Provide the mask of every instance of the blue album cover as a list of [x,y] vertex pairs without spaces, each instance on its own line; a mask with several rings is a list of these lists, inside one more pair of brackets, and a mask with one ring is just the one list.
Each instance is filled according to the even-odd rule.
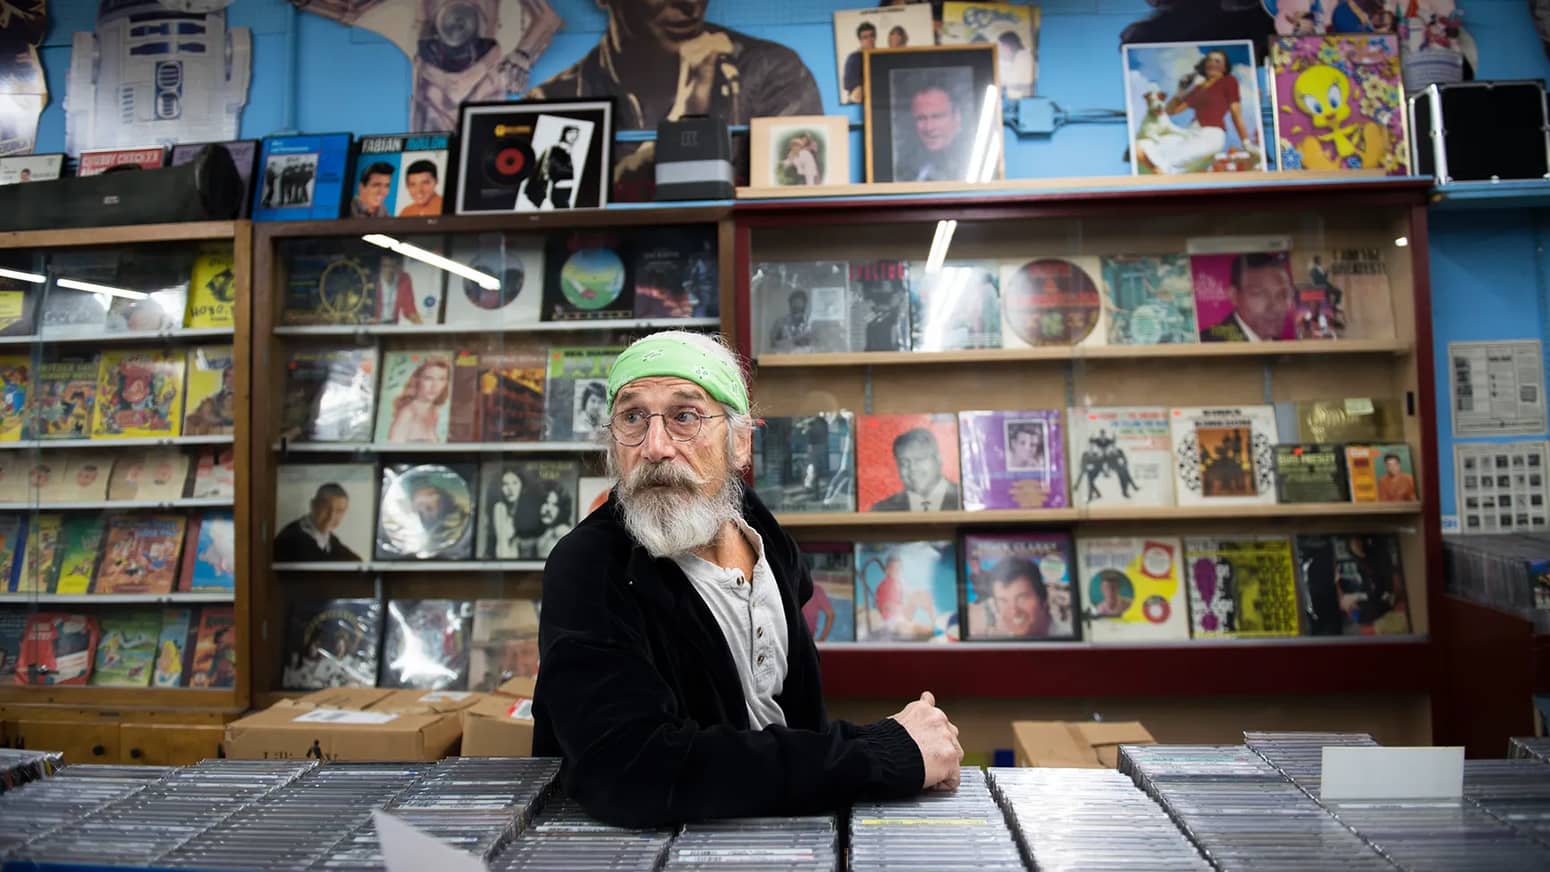
[[855,641],[910,641],[955,642],[960,639],[958,608],[956,555],[953,541],[915,541],[911,542],[864,542],[855,544]]
[[198,531],[197,549],[193,565],[192,577],[188,589],[192,591],[234,591],[235,581],[234,575],[236,559],[234,543],[234,525],[232,511],[214,511],[206,514],[201,519]]
[[362,136],[356,144],[354,161],[347,187],[345,216],[350,217],[428,217],[442,215],[446,184],[451,133],[426,133]]
[[331,134],[269,137],[264,140],[260,160],[260,181],[255,187],[252,218],[256,221],[280,221],[330,219],[339,218],[344,197],[346,172],[352,135],[345,133]]

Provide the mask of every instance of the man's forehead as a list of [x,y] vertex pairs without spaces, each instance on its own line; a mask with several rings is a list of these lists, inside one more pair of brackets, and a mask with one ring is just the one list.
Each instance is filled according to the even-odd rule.
[[651,376],[634,380],[620,389],[615,399],[616,403],[631,399],[642,399],[667,395],[675,397],[703,401],[709,401],[709,395],[697,384],[684,378],[665,376]]

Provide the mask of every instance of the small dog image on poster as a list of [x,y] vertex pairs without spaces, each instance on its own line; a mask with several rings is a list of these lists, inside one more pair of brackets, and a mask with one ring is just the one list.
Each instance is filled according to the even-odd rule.
[[522,211],[564,209],[572,208],[575,192],[582,183],[587,164],[587,153],[592,137],[593,122],[572,118],[540,114],[537,119],[532,144],[536,157],[533,171],[523,183],[519,196],[518,209]]

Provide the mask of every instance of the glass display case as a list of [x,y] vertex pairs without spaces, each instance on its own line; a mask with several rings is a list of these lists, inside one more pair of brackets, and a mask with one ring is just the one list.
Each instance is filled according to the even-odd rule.
[[253,404],[260,427],[249,458],[257,487],[253,520],[255,597],[255,703],[335,685],[481,691],[536,671],[538,603],[544,559],[560,537],[608,495],[602,460],[608,367],[623,344],[658,329],[718,331],[731,277],[729,224],[726,208],[660,208],[525,215],[261,225],[256,239],[255,330],[262,338]]
[[247,449],[249,225],[240,221],[195,224],[16,233],[0,236],[0,648],[0,728],[8,745],[62,749],[68,762],[186,763],[217,754],[222,722],[245,709],[248,696],[245,480],[235,459]]

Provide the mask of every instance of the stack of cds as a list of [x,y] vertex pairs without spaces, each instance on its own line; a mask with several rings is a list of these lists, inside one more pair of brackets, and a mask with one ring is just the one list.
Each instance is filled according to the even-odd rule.
[[1010,872],[1026,868],[1002,812],[990,792],[984,773],[976,768],[964,768],[957,791],[927,792],[911,799],[891,802],[857,803],[850,813],[851,840],[848,867],[855,872],[872,872],[876,870],[975,870],[979,872]]
[[1518,615],[1534,623],[1538,632],[1550,632],[1550,573],[1550,533],[1519,533],[1502,535],[1452,535],[1444,537],[1445,571],[1444,575],[1449,593]]
[[1509,747],[1509,757],[1534,759],[1543,762],[1550,762],[1550,737],[1518,737],[1510,740]]
[[0,748],[0,793],[49,776],[62,765],[62,756],[59,752],[33,751],[4,748]]
[[370,809],[382,806],[406,789],[429,765],[409,763],[339,763],[316,767],[286,788],[266,796],[177,848],[157,863],[162,866],[207,869],[302,869],[328,855],[344,838],[360,829],[370,818]]
[[1492,816],[1546,845],[1550,845],[1550,768],[1535,760],[1512,759],[1508,760],[1466,760],[1464,775],[1464,796]]
[[[14,853],[14,858],[41,862],[114,865],[154,865],[159,858],[216,825],[240,809],[291,782],[316,765],[311,762],[217,760],[175,770],[164,777],[28,843]],[[118,778],[87,778],[81,779],[52,779],[37,786],[66,782],[86,785],[122,783]],[[25,789],[14,794],[28,800],[32,791]]]
[[573,800],[556,795],[521,836],[491,862],[493,872],[569,872],[573,870],[604,869],[616,872],[651,872],[658,868],[673,837],[672,830],[641,830],[610,826],[591,817]]
[[1245,731],[1246,745],[1287,778],[1316,798],[1320,795],[1322,764],[1322,748],[1331,746],[1352,747],[1377,747],[1378,743],[1367,733],[1300,732]]
[[1352,828],[1395,865],[1408,870],[1452,869],[1539,870],[1550,868],[1550,848],[1517,831],[1466,800],[1391,800],[1326,802],[1326,806],[1346,826]]
[[988,770],[992,789],[1013,823],[1018,839],[1032,868],[1047,872],[1117,868],[1143,868],[1155,870],[1208,870],[1212,868],[1162,809],[1122,774],[1107,769],[999,768]]
[[1219,869],[1291,870],[1312,868],[1391,869],[1390,865],[1359,837],[1339,823],[1315,801],[1246,746],[1122,746],[1119,770],[1133,778],[1138,786],[1158,800],[1199,849]]
[[47,839],[48,835],[142,790],[165,774],[167,770],[157,767],[130,767],[81,765],[62,769],[57,777],[31,783],[0,795],[0,860],[17,856],[30,843]]
[[760,870],[764,872],[833,872],[839,868],[839,829],[833,816],[730,819],[689,824],[671,844],[664,872],[683,872],[706,869]]

